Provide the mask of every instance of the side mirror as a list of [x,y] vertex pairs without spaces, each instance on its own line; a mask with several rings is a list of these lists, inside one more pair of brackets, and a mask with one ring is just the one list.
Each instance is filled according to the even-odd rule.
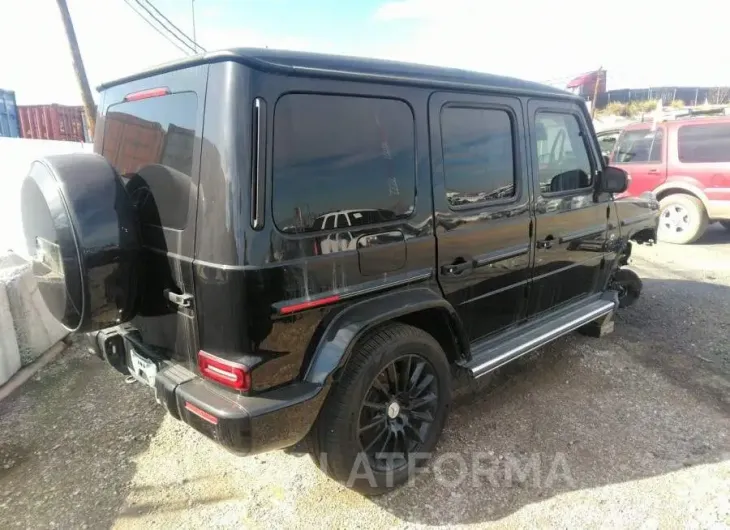
[[600,181],[600,191],[608,193],[622,193],[627,190],[629,182],[629,176],[627,172],[619,168],[611,166],[606,166],[602,173]]

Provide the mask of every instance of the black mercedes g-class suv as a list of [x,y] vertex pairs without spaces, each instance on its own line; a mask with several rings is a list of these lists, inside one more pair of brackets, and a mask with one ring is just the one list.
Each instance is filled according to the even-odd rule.
[[39,288],[51,312],[70,330],[91,338],[98,355],[150,387],[169,413],[231,450],[246,454],[299,445],[303,441],[330,476],[369,494],[406,481],[416,458],[434,450],[449,409],[454,374],[478,378],[562,335],[587,325],[608,332],[617,306],[638,294],[639,282],[625,268],[632,239],[642,242],[655,239],[658,205],[651,197],[614,202],[613,194],[626,190],[627,173],[605,165],[584,103],[570,94],[542,85],[492,75],[382,61],[267,50],[237,49],[190,58],[103,85],[92,154],[54,155],[34,162],[22,187],[23,222]]

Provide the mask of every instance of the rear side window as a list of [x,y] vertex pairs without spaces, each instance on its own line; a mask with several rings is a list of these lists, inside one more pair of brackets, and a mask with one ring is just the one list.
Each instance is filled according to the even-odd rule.
[[535,119],[536,152],[538,159],[538,168],[541,193],[563,192],[587,188],[592,184],[592,169],[589,155],[577,117],[573,114],[556,112],[537,112]]
[[616,155],[615,159],[617,163],[625,164],[634,163],[658,163],[662,161],[662,152],[663,132],[660,128],[653,132],[649,129],[634,130],[626,131],[620,136],[616,151]]
[[190,91],[117,104],[109,107],[105,120],[102,153],[121,175],[140,212],[140,220],[143,224],[183,230],[187,220],[193,162],[197,108],[197,95]]
[[289,233],[306,232],[377,223],[405,217],[413,212],[415,199],[415,156],[414,119],[410,107],[402,101],[388,99],[310,94],[289,94],[281,97],[276,106],[274,122],[273,183],[273,217],[278,230]]
[[730,162],[730,123],[718,123],[716,124],[692,125],[685,125],[678,128],[678,154],[680,162],[689,163]]
[[446,107],[442,110],[441,119],[442,142],[447,200],[452,207],[457,206],[476,205],[492,200],[510,198],[515,195],[515,173],[513,137],[513,127],[510,115],[506,111],[491,109]]

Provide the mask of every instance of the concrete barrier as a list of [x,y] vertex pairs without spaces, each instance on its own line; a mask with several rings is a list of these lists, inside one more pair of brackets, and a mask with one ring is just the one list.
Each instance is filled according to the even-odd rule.
[[67,330],[53,317],[43,301],[29,263],[16,256],[23,263],[7,271],[1,280],[8,300],[13,323],[16,340],[20,352],[21,364],[25,365],[33,361],[45,351],[68,334]]
[[19,350],[17,342],[7,294],[5,288],[0,288],[0,386],[5,383],[20,369],[21,365]]

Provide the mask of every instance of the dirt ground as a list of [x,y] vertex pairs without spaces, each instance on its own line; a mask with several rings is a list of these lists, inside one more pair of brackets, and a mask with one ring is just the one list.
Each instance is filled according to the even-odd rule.
[[411,484],[385,496],[369,500],[326,479],[309,459],[278,452],[247,458],[235,457],[164,413],[144,387],[124,383],[124,378],[78,348],[71,348],[0,406],[0,519],[3,528],[291,528],[295,527],[370,528],[463,525],[500,528],[553,527],[580,528],[730,528],[730,235],[716,224],[698,244],[683,247],[667,245],[638,248],[632,266],[644,279],[644,294],[635,306],[618,314],[615,333],[599,340],[573,333],[508,368],[479,393],[461,400],[452,412],[431,467]]

